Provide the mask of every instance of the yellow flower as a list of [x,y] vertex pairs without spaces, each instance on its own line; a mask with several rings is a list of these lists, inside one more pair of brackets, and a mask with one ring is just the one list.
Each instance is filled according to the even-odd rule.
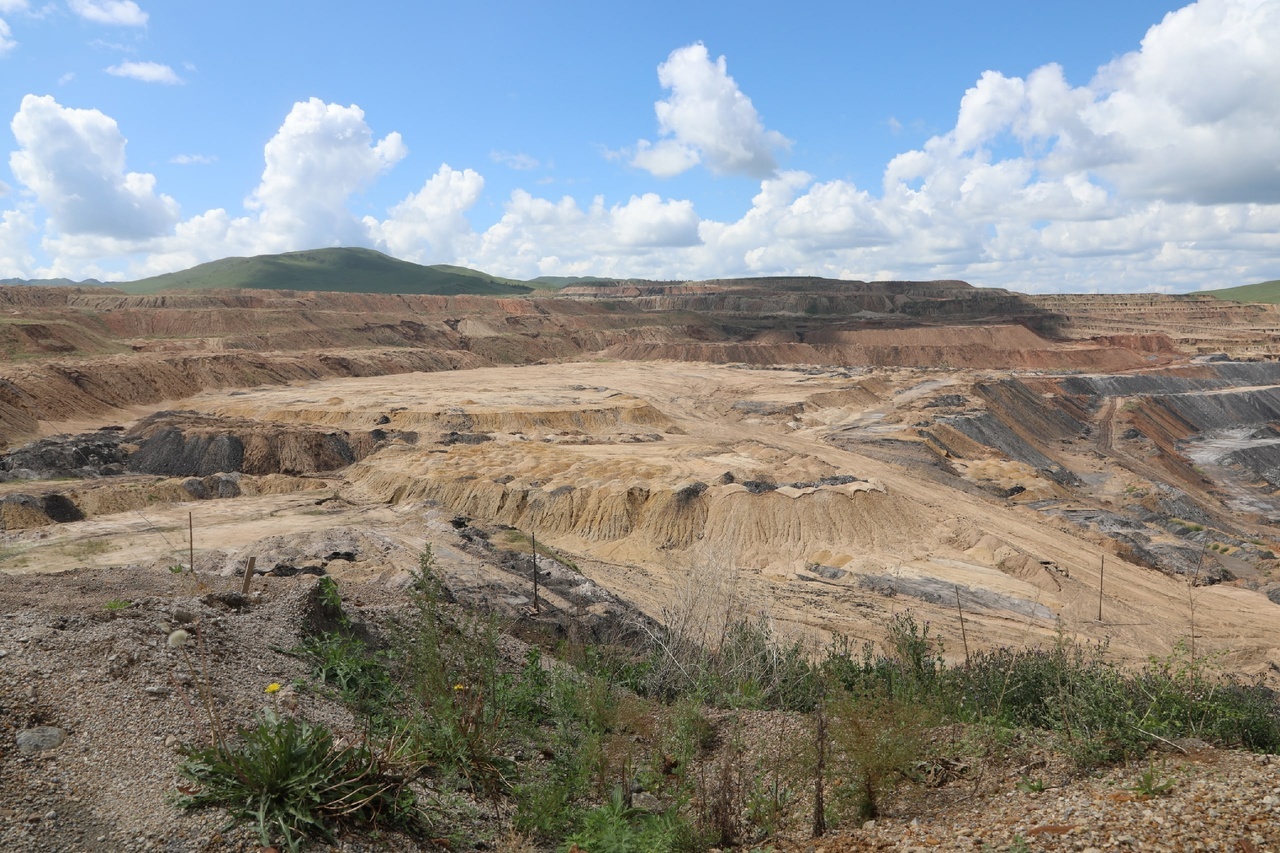
[[265,688],[265,693],[272,694],[278,692],[281,688],[281,684],[274,682],[269,684]]
[[467,689],[466,685],[462,683],[456,683],[453,688],[456,691],[462,691]]

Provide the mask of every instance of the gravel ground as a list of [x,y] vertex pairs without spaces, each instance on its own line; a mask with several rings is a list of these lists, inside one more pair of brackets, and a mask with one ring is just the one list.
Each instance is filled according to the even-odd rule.
[[[353,730],[353,720],[339,705],[309,694],[265,693],[267,683],[286,684],[306,674],[301,661],[273,650],[297,647],[306,628],[327,618],[314,592],[318,578],[303,575],[255,581],[259,594],[248,604],[225,592],[240,579],[162,576],[152,571],[119,569],[104,571],[81,570],[52,576],[5,578],[0,593],[0,851],[230,851],[259,849],[253,832],[226,829],[226,816],[214,810],[183,812],[173,806],[179,745],[207,740],[209,725],[199,689],[205,671],[224,730],[247,724],[268,705],[285,703],[310,719],[325,722],[340,732]],[[49,726],[66,735],[60,746],[27,754],[19,746],[19,732]],[[182,652],[167,646],[170,632],[188,629],[193,639]],[[106,609],[110,601],[130,602],[120,609]],[[355,842],[334,849],[365,850]]]

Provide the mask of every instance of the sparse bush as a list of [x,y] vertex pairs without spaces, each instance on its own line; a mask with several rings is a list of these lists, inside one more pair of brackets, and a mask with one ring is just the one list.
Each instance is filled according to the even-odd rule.
[[852,810],[859,821],[878,817],[880,803],[884,795],[909,776],[910,770],[924,755],[928,746],[927,732],[937,721],[926,707],[912,701],[891,696],[869,697],[844,693],[833,698],[827,705],[828,728],[833,746],[831,764],[834,773],[846,781],[834,791],[838,811]]

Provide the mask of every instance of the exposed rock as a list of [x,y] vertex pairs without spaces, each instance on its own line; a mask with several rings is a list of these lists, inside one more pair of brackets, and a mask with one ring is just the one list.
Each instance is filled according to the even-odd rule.
[[66,732],[60,728],[51,726],[39,726],[19,731],[16,736],[17,745],[20,752],[27,755],[54,749],[62,745],[66,738]]

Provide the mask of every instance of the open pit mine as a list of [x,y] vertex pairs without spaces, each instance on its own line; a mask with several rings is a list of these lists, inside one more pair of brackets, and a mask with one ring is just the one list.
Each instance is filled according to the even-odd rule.
[[[0,288],[0,447],[0,597],[16,612],[54,578],[145,577],[180,569],[236,587],[250,557],[265,578],[304,572],[396,589],[428,544],[458,599],[557,630],[609,631],[635,613],[658,619],[695,595],[767,616],[783,637],[877,639],[888,617],[908,609],[929,622],[953,657],[965,648],[1046,643],[1058,634],[1110,643],[1112,654],[1140,662],[1188,638],[1242,674],[1280,684],[1280,542],[1280,316],[1273,306],[1229,303],[1206,296],[1028,296],[951,281],[866,283],[786,278],[683,283],[599,282],[532,297],[412,296],[274,291],[212,291],[133,296],[106,288]],[[534,614],[527,554],[531,537],[539,543],[540,606]]]

